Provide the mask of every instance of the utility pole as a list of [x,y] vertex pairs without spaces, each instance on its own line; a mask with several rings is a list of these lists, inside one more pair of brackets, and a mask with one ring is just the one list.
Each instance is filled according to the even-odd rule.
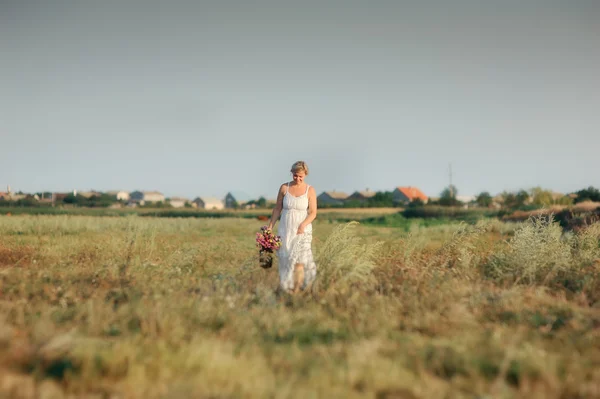
[[454,188],[452,184],[452,166],[450,162],[449,164],[449,189],[451,198],[454,198],[455,194],[454,193]]

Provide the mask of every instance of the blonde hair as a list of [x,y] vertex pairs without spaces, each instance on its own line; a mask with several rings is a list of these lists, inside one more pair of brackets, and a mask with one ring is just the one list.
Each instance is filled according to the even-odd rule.
[[303,161],[296,161],[292,166],[290,171],[292,172],[290,173],[296,173],[300,171],[303,171],[307,176],[309,173],[309,172],[307,164]]

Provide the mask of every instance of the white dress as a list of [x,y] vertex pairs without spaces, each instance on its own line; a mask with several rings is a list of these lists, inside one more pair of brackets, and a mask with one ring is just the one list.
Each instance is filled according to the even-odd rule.
[[278,229],[278,234],[281,238],[282,245],[277,252],[279,260],[279,267],[280,285],[282,289],[289,290],[294,288],[293,276],[295,264],[299,263],[304,265],[304,282],[301,288],[303,289],[310,285],[316,278],[316,265],[314,261],[311,247],[312,241],[312,223],[305,227],[303,234],[297,235],[298,226],[306,219],[308,212],[308,194],[309,186],[303,195],[296,197],[289,193],[289,182],[288,189],[283,199],[283,208]]

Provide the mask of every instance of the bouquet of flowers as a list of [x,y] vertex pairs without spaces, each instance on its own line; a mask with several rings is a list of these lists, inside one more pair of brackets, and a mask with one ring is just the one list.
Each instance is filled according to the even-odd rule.
[[260,266],[266,269],[272,267],[273,258],[272,256],[273,252],[281,247],[281,240],[280,236],[275,236],[272,231],[266,226],[262,226],[259,232],[256,233],[256,243],[259,250],[259,260]]

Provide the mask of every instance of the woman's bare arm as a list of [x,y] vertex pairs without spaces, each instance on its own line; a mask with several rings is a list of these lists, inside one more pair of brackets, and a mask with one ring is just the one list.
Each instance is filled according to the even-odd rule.
[[271,218],[269,223],[268,226],[269,229],[273,229],[274,226],[277,221],[278,220],[283,208],[283,199],[285,195],[286,185],[282,184],[279,190],[277,198],[276,205],[272,212]]

